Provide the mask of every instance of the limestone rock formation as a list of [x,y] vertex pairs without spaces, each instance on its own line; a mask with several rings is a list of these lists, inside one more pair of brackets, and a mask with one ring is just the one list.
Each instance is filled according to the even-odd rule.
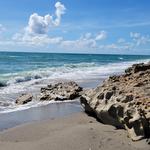
[[82,91],[82,88],[78,86],[75,82],[61,82],[53,85],[51,84],[49,85],[45,88],[41,88],[41,96],[40,100],[52,100],[59,101],[68,100],[72,100],[80,96],[80,91]]
[[143,64],[135,64],[131,67],[126,70],[125,69],[125,74],[117,76],[112,76],[108,79],[104,81],[103,85],[99,86],[96,88],[91,90],[87,90],[82,96],[80,99],[81,103],[85,109],[86,112],[90,114],[95,115],[99,120],[105,124],[109,124],[117,127],[118,128],[123,128],[127,130],[129,135],[134,141],[149,137],[150,137],[150,63],[146,64],[141,63]]
[[19,105],[22,105],[27,103],[33,100],[31,99],[33,98],[32,94],[24,94],[22,95],[17,99],[15,103]]

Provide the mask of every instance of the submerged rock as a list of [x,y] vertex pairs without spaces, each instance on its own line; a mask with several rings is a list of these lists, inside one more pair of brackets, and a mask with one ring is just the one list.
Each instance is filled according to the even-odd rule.
[[72,100],[80,96],[80,93],[82,90],[83,89],[74,82],[61,82],[53,85],[51,84],[44,88],[41,88],[41,96],[40,100],[52,100],[59,101],[68,100]]
[[17,99],[15,103],[19,105],[22,105],[27,103],[33,100],[31,99],[33,98],[32,94],[24,94],[22,95]]
[[109,124],[117,127],[118,128],[123,128],[127,130],[129,135],[134,141],[149,137],[150,137],[150,63],[146,64],[136,64],[126,70],[124,75],[117,76],[113,76],[106,80],[104,82],[102,86],[99,86],[95,89],[91,90],[87,90],[82,96],[80,99],[82,105],[85,109],[86,112],[95,116],[102,122],[105,124]]

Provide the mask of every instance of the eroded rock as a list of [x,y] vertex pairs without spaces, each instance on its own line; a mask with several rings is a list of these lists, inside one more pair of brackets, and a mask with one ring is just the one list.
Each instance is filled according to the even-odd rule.
[[82,90],[83,89],[74,82],[61,82],[53,85],[52,84],[47,86],[48,87],[42,88],[41,89],[41,96],[40,100],[52,100],[59,101],[68,100],[72,100],[80,96],[80,93]]
[[15,103],[19,105],[22,105],[27,103],[33,100],[31,99],[33,98],[32,94],[24,94],[22,95],[17,99]]
[[123,128],[127,130],[129,135],[134,141],[142,139],[148,137],[150,137],[150,63],[146,64],[141,63],[143,64],[136,64],[126,70],[124,75],[117,76],[113,76],[106,80],[105,81],[102,86],[100,86],[95,89],[91,90],[87,90],[82,96],[80,100],[82,105],[87,113],[93,114],[95,116],[102,122],[106,124],[109,124],[117,127],[118,128]]

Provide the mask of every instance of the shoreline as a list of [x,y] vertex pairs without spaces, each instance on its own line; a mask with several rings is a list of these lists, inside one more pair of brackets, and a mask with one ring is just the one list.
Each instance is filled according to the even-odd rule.
[[0,132],[18,126],[28,123],[32,123],[38,121],[42,121],[53,118],[61,118],[75,113],[82,112],[83,110],[83,108],[81,106],[79,101],[77,99],[76,101],[68,102],[53,103],[51,104],[35,107],[30,108],[28,109],[17,111],[12,112],[8,113],[0,114],[0,122],[1,120],[0,127]]
[[[29,106],[30,107],[26,106],[31,103],[29,103],[26,105],[19,106],[18,108],[19,109],[19,107],[25,107],[24,109],[17,110],[17,109],[13,111],[10,110],[10,112],[0,113],[0,122],[1,120],[0,127],[0,132],[16,126],[28,123],[31,123],[35,121],[41,121],[52,118],[58,118],[66,116],[70,114],[79,112],[83,111],[83,109],[78,99],[69,101],[61,102],[57,102],[44,104],[44,101],[43,104],[31,107]],[[101,78],[101,79],[90,80],[82,82],[79,83],[79,85],[85,88],[94,88],[98,85],[102,83],[104,79]]]
[[[31,108],[23,111],[10,113],[6,114],[2,117],[0,117],[2,124],[0,124],[0,142],[1,146],[0,149],[10,150],[11,149],[20,150],[20,148],[23,150],[27,149],[32,150],[41,150],[41,149],[45,150],[49,149],[56,150],[62,149],[69,150],[99,150],[99,149],[103,150],[107,149],[109,150],[118,149],[127,150],[125,149],[132,150],[149,150],[149,146],[146,139],[137,142],[133,142],[127,135],[127,131],[123,130],[119,130],[114,127],[110,125],[106,125],[99,122],[94,118],[89,116],[85,113],[84,113],[79,101],[79,100],[65,103],[64,102],[60,103],[55,103],[39,107]],[[84,85],[85,87],[90,88],[89,85],[94,86],[93,82],[85,82]],[[99,84],[98,81],[97,79],[97,84]]]
[[110,150],[114,149],[131,150],[148,150],[150,146],[145,144],[145,141],[133,142],[127,136],[125,130],[116,130],[113,126],[105,125],[100,123],[94,118],[89,116],[82,112],[77,113],[68,116],[55,119],[53,118],[44,121],[40,121],[21,125],[14,128],[11,128],[0,133],[0,145],[1,145],[0,149],[4,150],[9,150],[13,149],[18,150],[22,149],[23,150],[45,150],[49,149],[54,150],[62,150],[62,148],[66,150],[100,150],[98,149],[104,150],[106,149]]

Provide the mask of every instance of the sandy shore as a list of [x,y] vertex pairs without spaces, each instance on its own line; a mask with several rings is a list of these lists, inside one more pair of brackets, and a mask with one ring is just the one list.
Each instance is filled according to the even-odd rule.
[[54,119],[22,125],[17,127],[6,130],[0,133],[0,150],[136,150],[140,149],[147,150],[149,149],[149,145],[145,144],[145,141],[139,142],[133,142],[128,138],[126,132],[123,130],[115,130],[113,126],[104,125],[98,122],[93,118],[86,115],[85,113],[81,112],[65,117]]

